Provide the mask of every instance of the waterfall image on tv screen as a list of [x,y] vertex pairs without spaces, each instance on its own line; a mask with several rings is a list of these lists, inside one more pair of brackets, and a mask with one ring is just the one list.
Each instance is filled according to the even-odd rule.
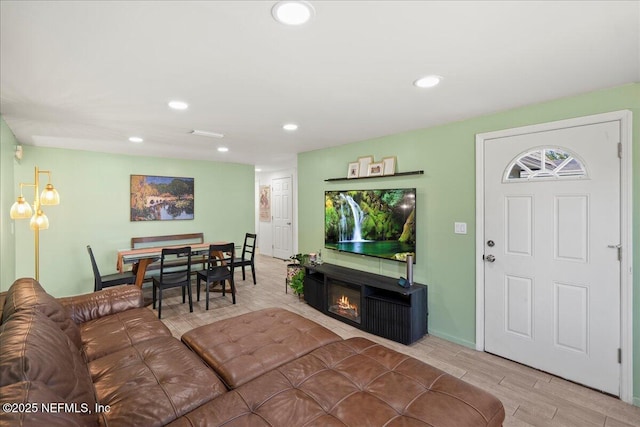
[[415,214],[416,206],[416,189],[387,189],[379,190],[325,191],[325,248],[405,262],[407,254],[413,254],[415,261],[416,238]]

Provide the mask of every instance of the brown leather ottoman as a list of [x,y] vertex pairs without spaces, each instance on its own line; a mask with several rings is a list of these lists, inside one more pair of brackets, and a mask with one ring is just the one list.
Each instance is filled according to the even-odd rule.
[[496,427],[502,425],[505,415],[502,403],[491,394],[416,359],[365,339],[357,337],[323,346],[205,404],[171,423],[170,427],[208,427],[230,425],[286,427],[293,426],[343,427],[347,426],[373,426]]
[[280,308],[269,308],[227,319],[193,329],[182,336],[182,341],[204,360],[214,370],[231,390],[261,375],[326,344],[341,340],[341,337],[324,327],[299,315]]

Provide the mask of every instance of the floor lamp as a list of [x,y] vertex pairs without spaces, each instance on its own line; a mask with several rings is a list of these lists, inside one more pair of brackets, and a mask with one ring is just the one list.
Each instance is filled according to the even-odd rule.
[[[39,231],[48,229],[49,225],[49,220],[41,209],[41,206],[48,205],[58,205],[60,202],[60,197],[57,191],[50,182],[51,172],[46,170],[40,170],[36,165],[34,175],[34,183],[20,183],[20,195],[17,200],[12,206],[10,212],[11,219],[26,219],[31,218],[30,227],[34,231],[35,249],[35,279],[39,281]],[[30,204],[26,202],[23,193],[23,187],[34,187],[34,194],[33,211]],[[48,182],[45,188],[39,196],[39,178],[40,174],[47,174],[48,178]]]

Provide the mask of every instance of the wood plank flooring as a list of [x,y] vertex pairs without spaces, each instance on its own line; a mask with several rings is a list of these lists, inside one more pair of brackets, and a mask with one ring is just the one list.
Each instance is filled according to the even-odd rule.
[[[410,346],[404,345],[368,334],[322,314],[291,293],[285,293],[286,262],[265,256],[256,256],[257,285],[253,285],[250,272],[244,282],[240,270],[236,271],[237,304],[233,306],[229,293],[224,297],[219,293],[211,293],[209,311],[205,310],[204,291],[201,289],[201,301],[196,301],[194,285],[194,312],[189,314],[188,303],[183,304],[179,289],[166,291],[163,306],[163,321],[177,338],[190,329],[219,320],[268,307],[282,307],[320,323],[343,337],[363,336],[421,360],[492,393],[502,401],[506,412],[505,426],[513,426],[640,427],[640,408],[624,403],[620,400],[551,375],[487,353],[478,352],[434,336],[427,336]],[[145,288],[145,293],[150,293],[150,289]]]

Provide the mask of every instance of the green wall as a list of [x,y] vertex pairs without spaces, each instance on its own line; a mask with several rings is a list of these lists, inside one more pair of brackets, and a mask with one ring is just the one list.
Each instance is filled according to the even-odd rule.
[[1,116],[0,118],[0,285],[7,282],[12,283],[14,278],[15,270],[15,238],[12,230],[13,224],[9,217],[9,210],[14,201],[13,193],[14,189],[13,171],[14,165],[17,161],[14,156],[15,148],[18,144],[13,134]]
[[[3,182],[2,193],[10,192],[10,198],[3,197],[3,222],[8,219],[9,208],[19,194],[18,183],[34,183],[34,167],[52,171],[51,180],[62,198],[59,206],[48,206],[43,209],[49,218],[51,228],[40,232],[40,282],[54,296],[65,296],[93,291],[93,275],[86,246],[91,245],[102,274],[115,273],[117,250],[130,247],[130,237],[197,232],[203,232],[207,241],[232,241],[241,246],[245,232],[254,232],[254,171],[251,165],[106,154],[85,151],[44,148],[25,146],[23,161],[15,164],[13,174],[14,188],[8,189]],[[129,222],[130,174],[190,177],[195,178],[195,220]],[[30,229],[28,220],[15,221],[15,277],[34,276],[34,234]],[[27,201],[33,202],[34,193],[32,188],[24,188],[24,195]],[[13,282],[2,279],[1,289],[6,290]],[[10,257],[3,254],[2,264],[13,262]],[[46,175],[41,174],[41,189],[46,183]]]
[[[624,109],[632,110],[634,117],[633,129],[634,245],[636,253],[633,261],[634,273],[634,393],[636,404],[640,404],[640,156],[640,84],[633,84],[529,106],[454,123],[301,154],[298,158],[299,204],[299,252],[314,252],[323,246],[323,219],[324,190],[371,188],[417,187],[417,229],[418,233],[417,262],[414,272],[414,281],[429,285],[429,332],[469,347],[475,347],[475,134]],[[393,155],[397,156],[396,172],[424,170],[426,174],[407,177],[382,178],[362,181],[324,182],[326,178],[346,176],[348,163],[366,155],[373,155],[376,160]],[[403,264],[325,250],[322,258],[327,261],[394,277],[404,275]],[[454,222],[467,222],[468,235],[453,234]]]

